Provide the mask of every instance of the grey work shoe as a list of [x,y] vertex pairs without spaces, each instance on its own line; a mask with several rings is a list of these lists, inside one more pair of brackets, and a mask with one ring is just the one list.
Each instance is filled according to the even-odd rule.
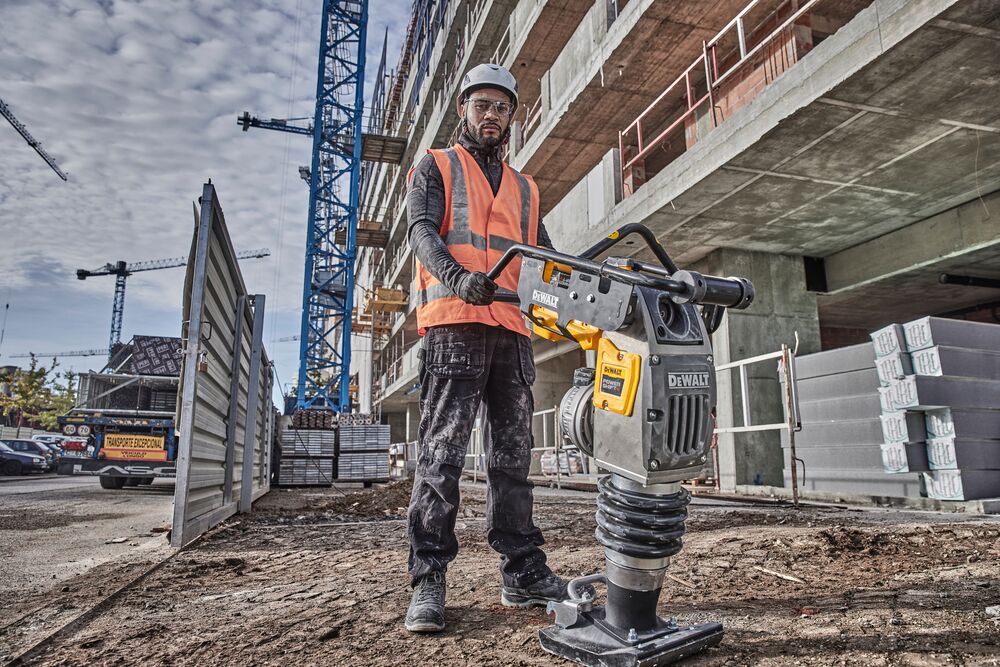
[[405,626],[408,631],[415,632],[439,632],[445,628],[444,611],[446,591],[445,572],[431,572],[418,580],[414,587],[410,604],[406,615]]
[[[550,572],[541,579],[523,588],[519,588],[505,585],[501,589],[501,602],[504,606],[522,608],[526,608],[534,606],[546,606],[549,601],[559,602],[568,599],[568,581]],[[586,585],[578,588],[580,593],[593,599],[597,596],[593,586]]]

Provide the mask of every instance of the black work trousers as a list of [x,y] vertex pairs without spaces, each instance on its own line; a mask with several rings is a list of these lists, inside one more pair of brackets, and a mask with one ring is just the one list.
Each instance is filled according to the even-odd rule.
[[522,587],[529,585],[547,574],[542,533],[533,523],[533,485],[528,479],[532,444],[531,423],[534,404],[531,389],[535,374],[530,338],[499,327],[475,323],[431,327],[424,336],[420,372],[421,392],[417,466],[408,515],[409,573],[413,582],[432,571],[444,571],[457,554],[458,544],[454,531],[459,503],[459,482],[473,425],[481,402],[486,403],[491,435],[486,444],[487,478],[487,541],[501,556],[500,569],[504,585]]

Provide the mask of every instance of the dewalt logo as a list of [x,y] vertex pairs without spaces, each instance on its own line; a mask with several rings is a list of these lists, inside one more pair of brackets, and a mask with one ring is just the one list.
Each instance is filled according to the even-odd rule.
[[709,385],[709,373],[699,373],[690,372],[686,373],[668,373],[668,388],[707,388]]
[[602,375],[612,376],[616,377],[621,378],[625,376],[625,369],[617,366],[605,365],[602,370]]
[[532,297],[533,301],[553,309],[558,308],[559,299],[557,296],[535,289],[533,292]]

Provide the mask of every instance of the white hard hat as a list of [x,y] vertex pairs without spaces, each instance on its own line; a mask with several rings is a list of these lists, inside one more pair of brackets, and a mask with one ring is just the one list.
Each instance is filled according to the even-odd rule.
[[457,101],[461,105],[471,93],[477,90],[488,88],[498,89],[504,91],[510,96],[512,104],[516,109],[518,103],[517,86],[517,81],[510,71],[500,65],[492,64],[480,64],[468,72],[463,79]]

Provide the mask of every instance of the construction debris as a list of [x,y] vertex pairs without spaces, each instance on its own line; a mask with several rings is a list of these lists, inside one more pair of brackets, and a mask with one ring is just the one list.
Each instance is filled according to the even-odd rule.
[[[401,629],[409,594],[405,518],[411,484],[397,483],[355,493],[338,489],[275,491],[260,501],[256,512],[229,521],[121,595],[113,605],[87,616],[88,621],[54,642],[32,664],[43,665],[182,662],[195,655],[206,664],[232,664],[252,645],[256,664],[284,662],[372,665],[457,664],[554,665],[538,645],[536,631],[550,622],[542,610],[511,610],[499,604],[498,558],[485,541],[485,495],[482,485],[465,485],[457,532],[462,551],[449,568],[448,630],[442,637],[416,638]],[[894,654],[901,664],[991,664],[1000,659],[993,625],[982,626],[997,605],[995,586],[982,587],[975,582],[996,581],[1000,546],[1000,521],[975,516],[891,511],[858,512],[836,508],[692,504],[684,550],[671,563],[671,575],[696,587],[668,583],[660,611],[681,621],[709,616],[723,619],[727,637],[694,665],[872,665]],[[535,520],[544,532],[549,564],[563,576],[590,574],[604,556],[594,537],[593,495],[537,489]],[[13,619],[45,602],[23,621],[0,630],[0,656],[8,656],[94,604],[83,594],[116,579],[120,567],[109,563],[66,585],[75,592],[0,599],[0,614]],[[784,574],[792,569],[809,586],[808,594],[767,571]],[[747,570],[756,566],[765,570],[748,586]]]

